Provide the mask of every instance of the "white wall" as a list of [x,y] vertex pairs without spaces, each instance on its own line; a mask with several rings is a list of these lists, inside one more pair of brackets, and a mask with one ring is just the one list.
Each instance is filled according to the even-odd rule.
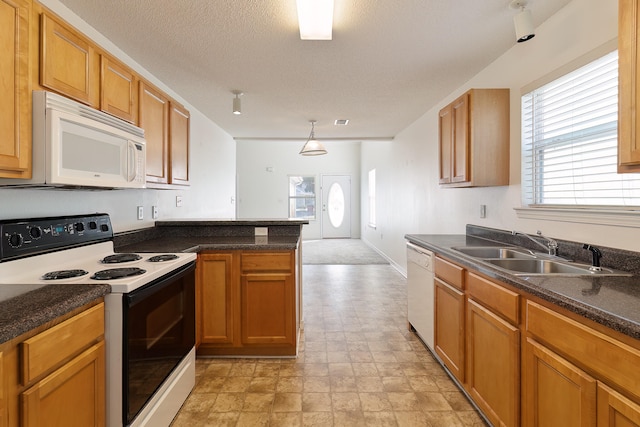
[[[390,143],[364,142],[362,148],[363,216],[367,211],[366,188],[366,171],[376,167],[378,228],[370,229],[363,220],[362,238],[376,247],[400,266],[406,266],[404,234],[464,234],[466,224],[474,224],[503,229],[515,229],[531,233],[539,229],[545,234],[556,238],[639,251],[640,229],[614,226],[591,225],[552,221],[518,219],[513,208],[521,206],[520,183],[520,97],[522,88],[617,37],[617,1],[575,0],[537,28],[535,38],[525,43],[515,45],[501,57],[404,130]],[[469,88],[507,87],[511,89],[511,144],[510,185],[501,187],[462,189],[443,189],[438,186],[438,111]],[[480,204],[487,205],[487,218],[479,218]],[[535,3],[531,9],[535,15]]]
[[[109,41],[56,0],[44,0],[42,3],[159,87],[182,103],[190,110],[191,116],[190,130],[191,134],[190,173],[191,185],[188,189],[174,190],[123,190],[101,191],[13,189],[0,189],[0,219],[22,218],[104,212],[109,213],[116,232],[152,226],[151,207],[155,205],[159,207],[160,219],[204,217],[209,218],[231,218],[235,216],[235,204],[231,201],[235,194],[235,141],[228,134],[186,102],[177,94],[141,67]],[[143,206],[145,219],[141,221],[136,219],[136,206]],[[183,207],[176,207],[175,195],[183,196]]]
[[[288,218],[288,175],[312,175],[316,177],[317,207],[320,207],[321,179],[322,175],[351,175],[351,238],[360,238],[360,142],[334,141],[323,142],[329,154],[318,156],[302,156],[298,154],[305,141],[274,141],[270,140],[258,141],[236,141],[237,153],[237,184],[238,204],[237,217],[245,219],[258,218]],[[318,218],[303,227],[303,239],[321,239],[321,224],[320,209],[317,208]],[[272,168],[272,173],[266,170]]]

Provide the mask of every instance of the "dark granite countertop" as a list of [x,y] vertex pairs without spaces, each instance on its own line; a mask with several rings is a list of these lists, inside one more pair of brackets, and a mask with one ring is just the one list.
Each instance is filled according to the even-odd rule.
[[0,285],[0,344],[8,341],[93,301],[109,293],[110,285],[83,285],[61,284],[39,285],[23,285]]
[[163,226],[239,226],[243,225],[252,226],[278,226],[282,225],[287,226],[308,224],[309,220],[297,219],[202,219],[175,219],[164,221],[156,221],[155,225],[160,227]]
[[640,339],[640,276],[636,275],[630,277],[564,276],[514,276],[476,259],[451,249],[455,247],[468,246],[506,246],[503,243],[467,235],[441,235],[409,234],[404,237],[410,242],[435,252],[463,266],[479,271],[485,275],[511,285],[525,292],[550,302],[598,323],[636,339]]
[[169,237],[160,237],[116,247],[118,252],[197,252],[210,250],[293,250],[298,248],[299,236],[215,236],[193,237],[167,236]]

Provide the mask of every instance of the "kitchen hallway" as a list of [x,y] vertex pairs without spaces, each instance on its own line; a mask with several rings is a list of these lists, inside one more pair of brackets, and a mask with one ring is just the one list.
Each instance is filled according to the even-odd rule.
[[418,338],[407,330],[406,309],[406,279],[388,264],[352,265],[304,265],[304,330],[301,336],[298,359],[198,358],[196,368],[196,386],[173,422],[172,427],[220,426],[484,426],[482,419],[457,388]]

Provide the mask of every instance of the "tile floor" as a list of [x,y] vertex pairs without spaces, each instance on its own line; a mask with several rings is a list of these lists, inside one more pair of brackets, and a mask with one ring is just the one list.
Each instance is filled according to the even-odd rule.
[[406,308],[406,279],[389,265],[304,265],[304,328],[297,359],[257,359],[203,358],[197,360],[196,386],[172,423],[172,427],[231,426],[485,426],[484,422],[415,335],[407,331]]

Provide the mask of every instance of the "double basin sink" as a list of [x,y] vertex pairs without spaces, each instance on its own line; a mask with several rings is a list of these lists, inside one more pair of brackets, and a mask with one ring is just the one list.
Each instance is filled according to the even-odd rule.
[[551,275],[574,276],[632,276],[628,273],[604,268],[595,270],[586,265],[569,261],[559,257],[530,251],[526,249],[515,247],[457,247],[451,248],[460,253],[477,259],[516,276],[540,276]]

